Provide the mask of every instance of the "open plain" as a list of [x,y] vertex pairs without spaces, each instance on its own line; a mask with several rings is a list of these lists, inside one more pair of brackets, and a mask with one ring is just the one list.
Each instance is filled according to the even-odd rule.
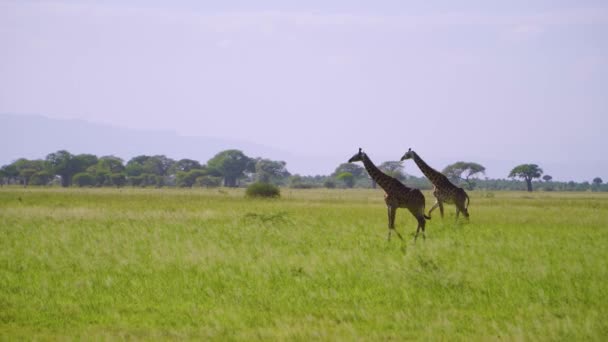
[[[398,209],[396,225],[406,242],[395,237],[387,243],[387,217],[381,190],[283,190],[280,200],[246,199],[241,189],[77,189],[1,187],[0,192],[0,339],[91,339],[334,340],[441,339],[476,340],[515,339],[548,340],[606,340],[608,332],[608,194],[590,193],[471,192],[470,222],[455,221],[454,206],[447,206],[443,221],[436,210],[427,226],[426,240],[412,241],[416,223],[409,212]],[[433,203],[431,193],[425,192],[428,210]]]

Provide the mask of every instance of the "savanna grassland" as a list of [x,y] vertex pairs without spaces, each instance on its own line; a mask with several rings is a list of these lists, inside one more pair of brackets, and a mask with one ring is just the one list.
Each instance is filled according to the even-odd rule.
[[[281,200],[244,199],[243,190],[111,189],[42,189],[0,188],[0,339],[86,339],[345,340],[428,339],[491,340],[495,339],[570,340],[605,340],[608,336],[608,194],[562,193],[471,192],[471,222],[454,222],[454,206],[446,206],[447,216],[442,221],[437,210],[427,226],[427,238],[414,244],[412,236],[417,223],[403,208],[397,212],[397,228],[407,241],[387,240],[387,217],[381,190],[283,190]],[[426,191],[427,210],[434,201]]]

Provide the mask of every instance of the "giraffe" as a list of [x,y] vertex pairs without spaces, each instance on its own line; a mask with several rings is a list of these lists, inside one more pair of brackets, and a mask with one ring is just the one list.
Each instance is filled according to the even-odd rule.
[[425,219],[431,219],[424,214],[425,206],[425,197],[419,189],[411,188],[407,187],[396,179],[385,174],[377,168],[367,155],[359,147],[359,152],[349,159],[349,163],[358,161],[362,161],[369,175],[385,192],[385,201],[388,211],[388,239],[390,242],[391,234],[393,230],[402,241],[403,239],[400,234],[396,231],[394,226],[396,213],[397,208],[407,208],[418,221],[418,225],[414,240],[415,242],[421,230],[423,238],[425,238]]
[[434,185],[433,194],[436,199],[435,203],[429,211],[428,215],[431,216],[432,211],[438,207],[439,207],[442,219],[444,215],[443,203],[454,204],[456,205],[456,219],[461,211],[467,220],[469,216],[468,210],[469,198],[464,189],[456,186],[450,182],[446,176],[431,167],[410,148],[403,156],[401,160],[413,159],[414,161],[422,172],[430,181]]

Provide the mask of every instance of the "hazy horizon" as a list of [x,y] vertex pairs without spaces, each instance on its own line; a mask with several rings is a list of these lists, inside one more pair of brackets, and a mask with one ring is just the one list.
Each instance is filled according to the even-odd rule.
[[[251,142],[329,164],[361,147],[374,152],[379,160],[397,159],[409,146],[423,152],[431,161],[498,161],[539,164],[550,175],[560,174],[551,167],[571,167],[572,179],[608,178],[605,132],[608,122],[608,3],[600,1],[518,1],[497,4],[477,1],[421,3],[345,1],[312,1],[304,3],[279,1],[201,3],[194,1],[0,1],[0,113],[37,114],[56,119],[74,119],[132,129],[169,131],[181,136],[195,136]],[[337,166],[322,164],[308,167],[321,170]],[[597,170],[576,170],[577,166],[590,168],[597,164]],[[415,175],[410,164],[405,170]]]
[[[14,115],[0,113],[0,120],[7,129],[0,137],[0,146],[11,146],[0,154],[0,165],[4,165],[23,157],[29,159],[44,159],[47,154],[61,150],[67,150],[73,154],[90,153],[99,156],[113,155],[122,158],[125,163],[131,158],[141,155],[165,155],[176,160],[184,158],[193,159],[204,164],[218,152],[228,149],[239,149],[252,158],[262,157],[287,162],[287,168],[292,174],[309,175],[330,175],[340,163],[344,163],[357,151],[357,147],[335,154],[299,154],[276,147],[257,144],[251,141],[193,136],[184,136],[170,130],[152,130],[127,128],[114,125],[96,123],[78,119],[54,119],[39,115]],[[545,174],[553,176],[553,181],[589,181],[598,176],[604,179],[601,170],[608,170],[608,162],[584,162],[576,164],[555,162],[539,163]],[[478,176],[480,178],[505,179],[512,168],[527,161],[492,158],[465,160],[477,162],[486,167],[486,173]],[[415,149],[433,167],[439,170],[450,164],[464,159],[440,158],[423,149]],[[364,148],[376,164],[398,160],[401,155],[387,154],[384,151]],[[423,176],[415,164],[410,161],[402,163],[407,174],[419,177]],[[36,139],[27,139],[28,136],[36,136]]]

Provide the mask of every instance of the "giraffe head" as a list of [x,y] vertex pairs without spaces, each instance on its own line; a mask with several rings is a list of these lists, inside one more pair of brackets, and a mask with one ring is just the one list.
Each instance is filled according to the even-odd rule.
[[410,147],[407,152],[402,156],[400,160],[402,161],[405,160],[413,158],[414,151],[410,150],[412,149]]
[[363,149],[359,148],[359,152],[352,156],[348,161],[350,163],[358,161],[363,161],[363,156],[366,154],[361,150]]

